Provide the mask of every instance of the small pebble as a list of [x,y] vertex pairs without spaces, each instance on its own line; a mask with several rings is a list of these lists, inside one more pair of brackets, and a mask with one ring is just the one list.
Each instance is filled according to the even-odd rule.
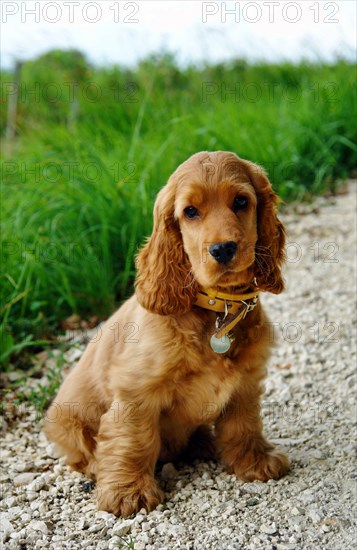
[[270,535],[272,535],[276,534],[277,530],[277,527],[275,522],[268,524],[263,523],[260,527],[260,531],[263,533]]
[[35,473],[26,472],[20,474],[15,477],[14,476],[13,483],[15,487],[18,487],[24,485],[28,485],[39,475]]
[[175,467],[170,463],[166,463],[165,465],[164,463],[161,473],[161,477],[165,480],[173,479],[173,478],[177,477],[178,473]]

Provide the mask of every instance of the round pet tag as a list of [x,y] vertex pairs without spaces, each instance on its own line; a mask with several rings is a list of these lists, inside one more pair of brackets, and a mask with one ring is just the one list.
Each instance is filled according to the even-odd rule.
[[215,334],[213,334],[210,340],[210,345],[213,350],[217,353],[226,353],[229,349],[231,345],[231,341],[228,335],[224,335],[221,339],[217,338]]

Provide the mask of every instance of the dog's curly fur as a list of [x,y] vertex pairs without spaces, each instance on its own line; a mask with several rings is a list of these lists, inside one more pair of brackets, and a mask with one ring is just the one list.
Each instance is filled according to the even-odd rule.
[[[150,511],[162,501],[163,495],[154,477],[155,466],[158,460],[167,462],[183,456],[210,458],[216,453],[230,471],[246,481],[276,479],[286,473],[290,467],[288,459],[264,439],[259,404],[270,345],[269,326],[260,303],[234,329],[235,340],[227,354],[217,354],[210,347],[209,339],[215,329],[216,313],[193,305],[199,286],[216,287],[222,291],[249,288],[254,277],[261,290],[279,294],[283,289],[281,267],[284,257],[284,229],[275,212],[278,200],[263,170],[254,164],[227,152],[202,152],[194,155],[178,167],[158,196],[155,204],[153,233],[137,256],[136,292],[105,324],[100,339],[89,344],[80,362],[65,380],[46,416],[44,431],[56,444],[70,466],[97,480],[98,508],[123,516],[128,516],[144,507]],[[239,247],[229,263],[221,264],[208,253],[209,244],[233,241]],[[232,207],[237,196],[247,198],[246,208],[236,210]],[[197,209],[197,215],[190,219],[185,211],[190,205]]]

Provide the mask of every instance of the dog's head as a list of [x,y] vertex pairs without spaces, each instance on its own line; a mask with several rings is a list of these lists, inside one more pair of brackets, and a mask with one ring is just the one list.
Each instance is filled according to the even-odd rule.
[[283,226],[276,216],[276,207],[278,200],[262,168],[229,152],[202,152],[194,155],[178,167],[157,197],[154,209],[154,225],[152,235],[137,256],[136,294],[141,305],[150,311],[164,315],[186,313],[191,307],[197,293],[198,286],[213,287],[228,291],[238,287],[249,287],[255,276],[259,289],[279,294],[284,288],[281,272],[281,267],[284,257],[285,234]]

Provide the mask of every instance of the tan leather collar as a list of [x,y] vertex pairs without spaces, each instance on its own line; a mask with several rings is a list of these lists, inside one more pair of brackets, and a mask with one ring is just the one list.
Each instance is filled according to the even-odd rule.
[[211,288],[207,289],[201,287],[196,298],[195,305],[207,309],[217,312],[225,312],[228,307],[228,314],[235,314],[245,302],[258,297],[260,291],[257,288],[256,290],[240,294],[223,293]]
[[219,292],[217,289],[209,288],[210,289],[200,288],[194,304],[199,307],[220,313],[224,313],[224,317],[221,325],[216,334],[217,338],[221,338],[231,331],[241,319],[244,319],[247,313],[255,308],[258,298],[260,292],[258,288],[248,292],[239,294]]

